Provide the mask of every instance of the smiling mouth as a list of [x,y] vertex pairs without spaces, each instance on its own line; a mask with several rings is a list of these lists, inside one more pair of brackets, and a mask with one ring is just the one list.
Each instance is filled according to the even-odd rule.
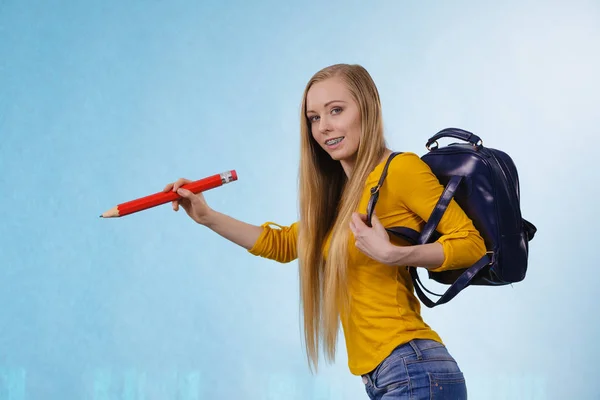
[[332,139],[326,141],[325,143],[328,147],[329,146],[335,145],[341,142],[344,138],[345,137],[340,137]]

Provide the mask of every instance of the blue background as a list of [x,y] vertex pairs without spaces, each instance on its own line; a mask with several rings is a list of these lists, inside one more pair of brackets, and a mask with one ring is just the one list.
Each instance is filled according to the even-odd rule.
[[600,91],[600,5],[597,1],[419,2],[378,1],[374,2],[176,1],[0,1],[0,399],[38,399],[366,399],[362,381],[348,372],[343,338],[336,363],[310,375],[301,342],[296,262],[285,265],[254,257],[166,205],[119,219],[103,220],[97,215],[119,203],[159,191],[178,177],[197,179],[236,168],[240,180],[205,193],[211,207],[253,224],[272,221],[286,225],[296,221],[300,102],[304,86],[314,72],[336,62],[359,63],[367,68],[380,88],[387,139],[392,149],[424,154],[426,138],[451,125],[477,132],[488,146],[508,151],[520,173],[523,215],[540,229],[531,246],[530,267],[526,281],[505,288],[470,288],[444,307],[423,310],[425,319],[439,332],[466,374],[471,399],[600,399],[596,366],[600,353],[597,302],[600,273],[595,262],[599,170],[593,157],[600,119],[597,96]]

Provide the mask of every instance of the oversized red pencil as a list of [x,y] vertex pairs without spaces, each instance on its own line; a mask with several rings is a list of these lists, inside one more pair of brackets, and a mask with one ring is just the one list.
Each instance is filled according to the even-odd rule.
[[[103,218],[111,218],[123,216],[150,208],[176,200],[182,197],[175,192],[170,191],[168,192],[160,192],[147,196],[126,202],[118,205],[100,215]],[[182,185],[181,187],[190,191],[196,194],[208,190],[221,186],[224,184],[237,180],[237,174],[235,170],[231,170],[223,173],[213,175],[199,180]]]

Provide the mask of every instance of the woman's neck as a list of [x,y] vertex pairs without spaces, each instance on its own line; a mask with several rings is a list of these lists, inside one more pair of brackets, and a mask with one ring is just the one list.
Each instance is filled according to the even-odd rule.
[[[350,179],[351,176],[356,162],[356,154],[352,157],[347,159],[341,160],[340,159],[340,163],[348,179]],[[383,162],[389,157],[392,152],[390,149],[386,148],[381,158],[378,162],[378,164],[382,163]]]

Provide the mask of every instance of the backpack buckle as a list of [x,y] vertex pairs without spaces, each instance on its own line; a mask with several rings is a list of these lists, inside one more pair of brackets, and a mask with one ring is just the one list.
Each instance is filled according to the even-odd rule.
[[439,146],[437,141],[435,141],[430,144],[426,145],[426,147],[428,151],[435,150],[439,147],[437,146]]
[[487,254],[490,261],[487,265],[492,265],[495,261],[495,252],[493,251],[486,251],[486,256]]

